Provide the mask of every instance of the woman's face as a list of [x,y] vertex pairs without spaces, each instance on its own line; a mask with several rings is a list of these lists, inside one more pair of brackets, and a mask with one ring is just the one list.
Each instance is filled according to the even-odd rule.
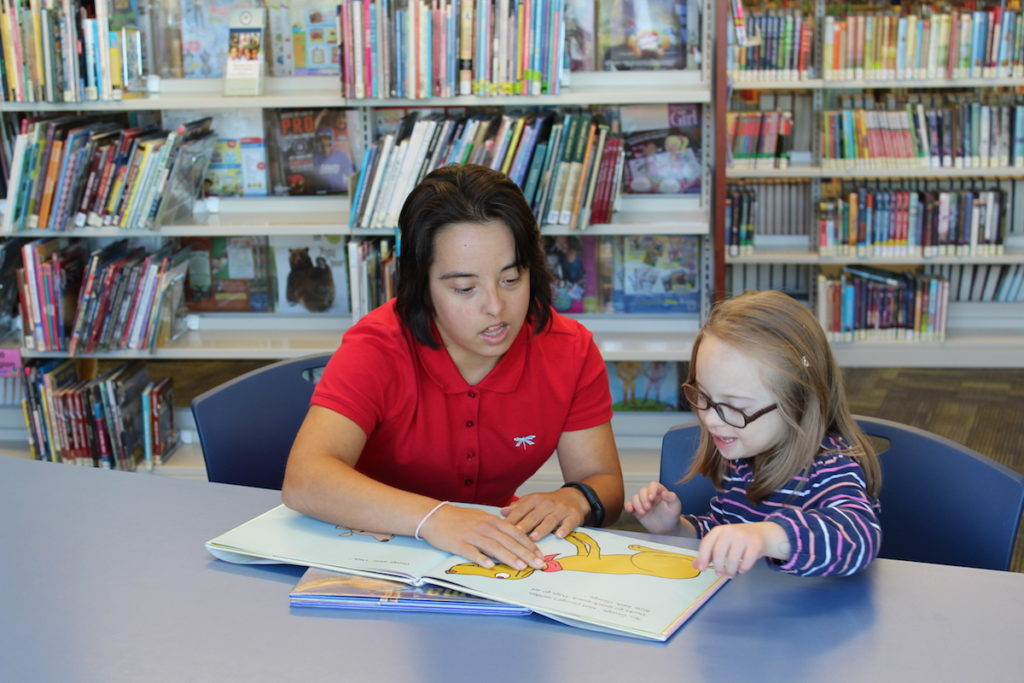
[[[759,360],[714,336],[706,333],[700,344],[696,359],[695,377],[698,388],[713,401],[731,406],[750,416],[778,401],[765,380],[771,375],[768,368]],[[696,411],[703,425],[711,435],[721,456],[728,460],[747,458],[764,452],[782,441],[786,434],[787,426],[778,409],[759,417],[742,429],[723,422],[714,408]]]
[[513,343],[524,324],[530,301],[529,273],[516,267],[514,242],[510,229],[501,221],[491,221],[486,223],[457,223],[441,229],[434,238],[434,261],[429,270],[430,294],[435,312],[435,321],[445,346],[464,378],[472,385],[481,381]]

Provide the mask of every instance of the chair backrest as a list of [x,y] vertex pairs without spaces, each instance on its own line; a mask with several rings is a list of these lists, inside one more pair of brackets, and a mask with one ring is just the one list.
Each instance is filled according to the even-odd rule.
[[[1024,506],[1024,476],[958,443],[918,428],[878,418],[854,416],[867,435],[887,441],[879,453],[883,482],[880,498],[883,538],[879,556],[886,558],[1004,570],[1009,568]],[[671,428],[663,437],[659,481],[680,496],[685,512],[699,514],[706,511],[714,490],[707,478],[697,477],[683,485],[676,482],[686,473],[700,440],[699,424]]]
[[963,445],[921,429],[879,418],[854,416],[867,435],[885,440],[888,444],[878,447],[883,479],[880,518],[883,534],[880,557],[1001,570],[1009,568],[1024,505],[1024,476]]
[[201,444],[209,481],[281,490],[286,462],[294,438],[307,412],[315,383],[313,376],[316,370],[325,366],[331,355],[320,355],[286,360],[249,372],[214,388],[193,399],[191,407]]
[[668,430],[663,438],[660,461],[659,482],[677,494],[682,502],[683,511],[689,514],[703,514],[708,511],[710,500],[716,492],[708,479],[702,476],[698,476],[680,485],[679,480],[684,476],[695,454],[700,441],[700,423],[693,424],[677,426]]

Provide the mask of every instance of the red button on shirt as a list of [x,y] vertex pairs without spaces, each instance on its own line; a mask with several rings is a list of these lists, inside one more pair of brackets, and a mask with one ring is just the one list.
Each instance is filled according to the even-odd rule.
[[[443,500],[502,505],[511,502],[517,488],[551,456],[562,433],[594,427],[611,420],[612,414],[606,368],[588,330],[577,322],[554,313],[551,328],[536,336],[526,324],[510,349],[481,383],[468,385],[443,347],[433,350],[418,343],[396,317],[393,300],[366,315],[348,331],[315,390],[312,403],[335,411],[354,421],[369,436],[355,469],[383,483]],[[467,460],[466,452],[479,456]]]

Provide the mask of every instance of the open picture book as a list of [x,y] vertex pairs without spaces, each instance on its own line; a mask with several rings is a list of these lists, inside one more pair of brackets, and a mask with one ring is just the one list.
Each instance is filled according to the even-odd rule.
[[[220,560],[237,563],[286,563],[361,576],[398,581],[417,586],[434,585],[501,602],[515,604],[565,624],[597,631],[661,641],[665,641],[728,581],[709,570],[701,572],[692,567],[696,552],[591,528],[579,528],[562,540],[551,534],[538,543],[549,565],[543,570],[519,570],[500,564],[488,569],[405,536],[366,533],[318,521],[280,505],[205,543],[208,551]],[[498,514],[498,508],[484,508]]]

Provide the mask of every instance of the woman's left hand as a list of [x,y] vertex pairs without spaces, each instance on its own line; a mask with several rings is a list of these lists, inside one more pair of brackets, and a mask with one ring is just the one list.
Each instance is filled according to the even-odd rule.
[[501,513],[507,520],[529,535],[532,540],[537,541],[552,532],[562,539],[584,522],[589,506],[581,493],[572,488],[563,488],[556,491],[527,494],[502,509]]

